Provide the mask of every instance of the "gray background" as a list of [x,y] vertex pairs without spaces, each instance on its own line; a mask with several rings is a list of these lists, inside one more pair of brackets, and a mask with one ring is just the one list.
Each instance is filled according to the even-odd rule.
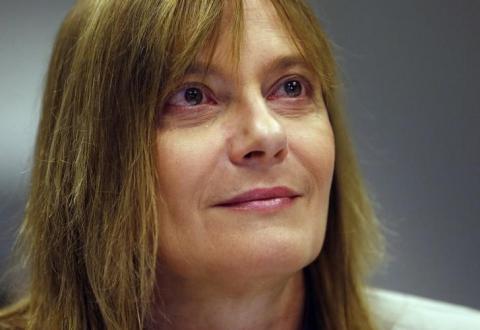
[[[348,0],[322,0],[315,6],[334,44],[345,85],[347,111],[360,163],[387,236],[390,258],[373,279],[373,285],[480,308],[480,264],[479,260],[480,206],[478,199],[480,188],[480,0],[412,0],[396,1],[374,0],[354,1]],[[41,90],[54,35],[63,17],[73,1],[0,0],[0,274],[5,274],[7,260],[25,201],[25,191],[40,102]]]

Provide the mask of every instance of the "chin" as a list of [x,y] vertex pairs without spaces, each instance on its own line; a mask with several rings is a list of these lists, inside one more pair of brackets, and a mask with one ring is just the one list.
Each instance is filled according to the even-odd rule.
[[235,276],[242,276],[246,278],[263,278],[279,276],[287,276],[296,273],[308,265],[319,255],[323,243],[323,239],[313,238],[309,240],[305,235],[293,235],[290,233],[287,235],[265,235],[261,238],[255,239],[238,246],[231,245],[230,248],[232,252],[229,259],[222,264],[223,272],[230,273]]

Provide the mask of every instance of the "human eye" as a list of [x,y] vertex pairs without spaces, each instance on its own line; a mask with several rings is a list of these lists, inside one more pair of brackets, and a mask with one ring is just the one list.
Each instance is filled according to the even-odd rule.
[[216,104],[210,92],[207,87],[200,84],[186,84],[178,89],[168,98],[166,103],[167,107],[186,109],[190,108],[194,108],[205,105]]
[[277,83],[267,97],[270,101],[278,99],[304,99],[308,97],[310,92],[310,85],[305,79],[298,77],[288,77],[284,79]]
[[319,98],[319,88],[315,80],[308,79],[305,75],[292,74],[278,79],[276,83],[272,84],[272,88],[266,93],[266,99],[270,107],[280,114],[294,117],[301,116],[315,112],[319,109],[318,96]]

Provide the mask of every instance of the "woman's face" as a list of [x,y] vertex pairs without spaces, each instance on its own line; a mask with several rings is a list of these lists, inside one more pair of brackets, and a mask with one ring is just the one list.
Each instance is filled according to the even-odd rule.
[[160,201],[160,247],[161,263],[170,274],[187,280],[212,281],[219,283],[234,278],[240,280],[296,273],[316,258],[323,244],[334,164],[334,138],[319,84],[314,73],[302,59],[276,15],[269,1],[245,1],[245,28],[238,66],[233,65],[230,55],[231,40],[228,34],[221,35],[210,66],[207,71],[202,54],[185,77],[182,86],[168,100],[156,140]]

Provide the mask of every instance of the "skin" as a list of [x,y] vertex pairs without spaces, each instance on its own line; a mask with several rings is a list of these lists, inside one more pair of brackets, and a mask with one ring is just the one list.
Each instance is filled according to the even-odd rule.
[[[302,269],[317,257],[323,244],[327,219],[329,198],[334,166],[334,138],[318,80],[311,69],[302,60],[268,1],[246,0],[245,4],[245,28],[238,69],[234,70],[229,56],[231,44],[228,34],[221,36],[214,54],[211,70],[204,72],[199,64],[183,80],[186,85],[172,94],[164,110],[164,118],[157,132],[156,142],[160,200],[160,232],[159,251],[161,256],[158,280],[160,284],[159,305],[168,316],[169,321],[160,321],[161,329],[298,329],[301,325],[305,293]],[[251,189],[285,185],[301,195],[288,207],[270,212],[238,211],[214,206],[220,202]],[[201,103],[192,105],[185,100],[185,89],[193,86],[203,93]],[[302,83],[302,93],[293,96],[285,91],[285,82],[292,80]],[[205,58],[200,54],[199,63]]]

